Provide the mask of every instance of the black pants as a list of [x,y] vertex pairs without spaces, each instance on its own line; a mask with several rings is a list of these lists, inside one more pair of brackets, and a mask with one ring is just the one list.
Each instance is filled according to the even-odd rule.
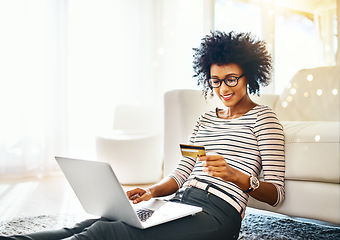
[[66,228],[59,230],[38,232],[27,235],[20,235],[5,237],[0,237],[0,239],[12,240],[16,239],[29,240],[52,240],[56,239],[79,240],[102,239],[119,240],[117,239],[126,240],[165,240],[169,239],[174,240],[193,240],[234,239],[238,238],[241,225],[241,216],[233,207],[223,200],[203,190],[191,187],[178,191],[176,195],[171,201],[178,201],[189,204],[202,207],[203,212],[149,228],[145,229],[138,229],[118,221],[110,221],[104,218],[87,220],[77,224],[72,228]]

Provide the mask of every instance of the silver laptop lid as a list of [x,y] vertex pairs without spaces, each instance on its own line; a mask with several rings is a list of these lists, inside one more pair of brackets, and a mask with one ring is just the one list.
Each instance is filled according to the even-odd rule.
[[60,157],[56,157],[57,162],[74,191],[86,212],[97,216],[101,216],[111,220],[119,220],[136,227],[142,228],[141,222],[139,220],[128,199],[117,178],[108,163],[104,162],[98,162]]

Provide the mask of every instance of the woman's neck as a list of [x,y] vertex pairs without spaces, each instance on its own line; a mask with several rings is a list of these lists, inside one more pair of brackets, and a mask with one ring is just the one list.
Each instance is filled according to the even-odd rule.
[[256,106],[258,105],[252,101],[248,95],[246,95],[245,98],[236,105],[231,107],[227,107],[226,109],[220,109],[218,112],[218,117],[226,119],[233,119],[238,118],[242,116],[248,112]]

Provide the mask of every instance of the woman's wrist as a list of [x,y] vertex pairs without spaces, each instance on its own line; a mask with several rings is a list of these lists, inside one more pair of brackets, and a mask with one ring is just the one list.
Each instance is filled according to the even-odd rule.
[[151,199],[152,197],[153,196],[150,188],[146,188],[146,190],[145,188],[146,194],[150,195]]
[[247,191],[245,190],[249,189],[250,182],[249,180],[250,176],[233,168],[232,181],[230,182],[232,182],[242,189],[243,191]]

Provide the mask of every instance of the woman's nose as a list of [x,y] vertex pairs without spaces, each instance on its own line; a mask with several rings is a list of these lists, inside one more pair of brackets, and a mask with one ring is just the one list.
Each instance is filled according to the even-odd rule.
[[229,85],[228,87],[224,81],[221,82],[220,90],[223,92],[227,92],[230,88]]

